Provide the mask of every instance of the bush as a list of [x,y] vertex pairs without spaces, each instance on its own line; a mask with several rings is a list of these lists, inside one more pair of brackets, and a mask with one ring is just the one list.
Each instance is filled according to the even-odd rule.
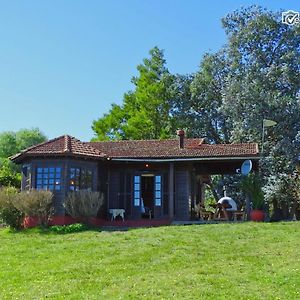
[[91,217],[96,217],[100,209],[104,203],[104,199],[103,195],[98,192],[94,192],[87,190],[79,190],[81,191],[69,192],[65,200],[64,206],[68,214],[75,218],[85,217],[83,218]]
[[241,182],[241,188],[243,192],[249,195],[252,203],[252,208],[255,209],[263,209],[264,205],[264,194],[262,188],[262,184],[260,179],[258,175],[252,173],[247,176],[244,177]]
[[6,187],[8,188],[4,188],[0,189],[0,222],[2,222],[10,227],[14,229],[19,229],[22,227],[23,217],[24,219],[24,214],[14,206],[13,202],[17,195],[17,189],[13,187]]
[[38,217],[39,224],[44,226],[48,225],[49,218],[52,216],[54,211],[53,206],[53,196],[52,192],[43,190],[40,191],[36,190],[31,190],[29,191],[23,191],[18,194],[13,200],[13,205],[26,216]]
[[12,186],[18,188],[22,187],[21,186],[21,175],[19,171],[14,164],[7,159],[0,158],[0,186]]
[[84,231],[88,229],[87,225],[78,223],[74,224],[61,226],[54,226],[50,227],[50,231],[57,232],[55,233],[62,234],[71,233]]
[[271,207],[272,212],[272,216],[271,220],[276,220],[276,221],[284,219],[292,219],[296,211],[300,204],[300,177],[297,173],[289,174],[279,173],[275,176],[270,176],[267,183],[264,188],[266,199],[269,203]]

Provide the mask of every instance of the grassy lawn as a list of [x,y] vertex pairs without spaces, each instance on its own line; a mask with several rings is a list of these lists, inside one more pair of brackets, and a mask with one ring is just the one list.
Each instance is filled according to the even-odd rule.
[[36,229],[12,234],[6,229],[0,229],[0,299],[146,299],[282,299],[300,299],[300,221],[291,223],[263,224],[251,223],[179,226],[129,230],[125,232],[105,232],[89,231],[70,234],[42,233]]

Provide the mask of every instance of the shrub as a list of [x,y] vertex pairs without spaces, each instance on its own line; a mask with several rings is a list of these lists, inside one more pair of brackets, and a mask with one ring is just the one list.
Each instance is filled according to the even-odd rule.
[[39,223],[40,224],[45,226],[48,225],[49,218],[53,215],[54,210],[53,209],[53,196],[52,192],[43,190],[40,191],[36,190],[31,190],[29,191],[23,191],[16,196],[13,200],[13,204],[16,208],[27,216],[38,217]]
[[74,218],[78,218],[83,217],[85,218],[98,216],[97,215],[101,207],[104,203],[104,197],[102,193],[89,191],[90,190],[79,190],[81,191],[69,192],[65,200],[64,206],[68,214]]
[[262,185],[259,176],[252,173],[242,179],[241,184],[241,188],[243,192],[249,195],[252,203],[252,208],[255,209],[263,209],[264,203],[264,194],[262,190]]
[[78,223],[75,224],[59,226],[54,226],[50,227],[50,231],[57,232],[55,233],[62,234],[71,233],[84,231],[88,229],[87,225]]
[[272,220],[291,219],[295,215],[296,211],[300,204],[300,177],[297,173],[289,174],[279,173],[269,177],[267,183],[264,188],[267,200],[271,206],[272,212]]
[[17,195],[17,189],[13,187],[6,187],[8,188],[4,188],[0,189],[0,222],[2,222],[10,227],[14,229],[19,229],[22,227],[23,217],[24,219],[24,214],[14,206],[13,202]]

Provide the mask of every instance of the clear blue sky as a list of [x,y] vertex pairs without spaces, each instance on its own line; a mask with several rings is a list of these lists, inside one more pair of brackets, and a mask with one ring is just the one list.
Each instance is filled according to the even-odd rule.
[[178,0],[120,0],[116,1],[68,0],[34,1],[0,0],[0,131],[15,131],[21,128],[39,127],[50,138],[67,133],[83,140],[88,140],[93,137],[92,122],[109,110],[111,103],[121,103],[123,94],[132,88],[130,81],[131,77],[136,74],[136,67],[154,46],[164,49],[168,69],[174,73],[188,73],[196,71],[204,52],[217,50],[227,41],[219,19],[228,13],[243,6],[258,4],[273,10],[288,9],[300,11],[300,0],[264,1],[228,0],[224,1]]

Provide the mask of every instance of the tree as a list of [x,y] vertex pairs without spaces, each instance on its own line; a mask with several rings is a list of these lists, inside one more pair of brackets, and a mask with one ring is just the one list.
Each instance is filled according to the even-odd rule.
[[33,128],[31,129],[22,129],[16,132],[16,144],[19,151],[23,150],[29,147],[46,141],[47,139],[47,137],[37,128]]
[[33,145],[46,141],[45,135],[37,128],[31,129],[23,129],[16,132],[4,132],[0,134],[0,186],[14,186],[19,188],[21,184],[21,180],[20,167],[9,161],[9,157]]
[[229,42],[227,46],[228,60],[230,71],[226,79],[227,83],[223,91],[224,97],[224,103],[223,108],[233,124],[232,131],[232,141],[241,142],[252,141],[261,142],[262,132],[262,121],[264,117],[277,121],[278,125],[272,129],[265,146],[267,153],[272,149],[276,148],[278,143],[291,144],[300,129],[299,99],[300,79],[299,73],[300,69],[300,30],[299,26],[290,27],[282,24],[280,14],[267,11],[259,7],[254,6],[234,12],[223,19],[223,25],[227,33]]
[[22,129],[16,132],[4,132],[0,133],[0,158],[7,158],[33,145],[38,144],[47,140],[46,136],[37,128],[30,129]]
[[12,186],[18,188],[20,188],[21,184],[21,175],[19,171],[19,168],[15,167],[17,166],[11,162],[7,159],[1,159],[0,164],[0,187],[3,186]]
[[273,208],[285,211],[282,215],[286,218],[288,217],[288,208],[295,206],[295,197],[291,197],[287,194],[286,190],[292,181],[293,175],[299,150],[300,122],[300,100],[299,96],[300,88],[300,27],[282,24],[280,14],[267,11],[259,7],[251,7],[233,13],[224,18],[223,22],[229,41],[227,46],[228,62],[230,71],[226,79],[226,84],[224,91],[223,109],[232,123],[231,140],[237,142],[258,142],[261,146],[262,136],[262,122],[264,118],[275,120],[278,124],[268,130],[264,145],[264,152],[260,163],[265,185],[266,199],[272,204]]
[[166,138],[171,135],[170,108],[169,100],[170,96],[170,92],[169,88],[172,80],[172,77],[165,66],[166,62],[164,58],[163,51],[155,47],[149,51],[150,57],[143,60],[143,64],[138,65],[137,69],[139,74],[131,79],[136,89],[125,94],[122,105],[113,104],[111,110],[101,118],[93,122],[92,128],[95,132],[96,136],[95,140],[122,139],[153,139]]
[[223,97],[222,91],[226,83],[226,77],[229,71],[225,51],[221,51],[215,54],[205,54],[200,66],[199,71],[192,75],[187,76],[177,75],[173,81],[172,114],[173,118],[172,123],[175,124],[172,128],[187,128],[188,135],[194,137],[205,137],[209,142],[216,143],[228,143],[230,139],[230,134],[231,124],[229,123],[226,115],[222,109]]

